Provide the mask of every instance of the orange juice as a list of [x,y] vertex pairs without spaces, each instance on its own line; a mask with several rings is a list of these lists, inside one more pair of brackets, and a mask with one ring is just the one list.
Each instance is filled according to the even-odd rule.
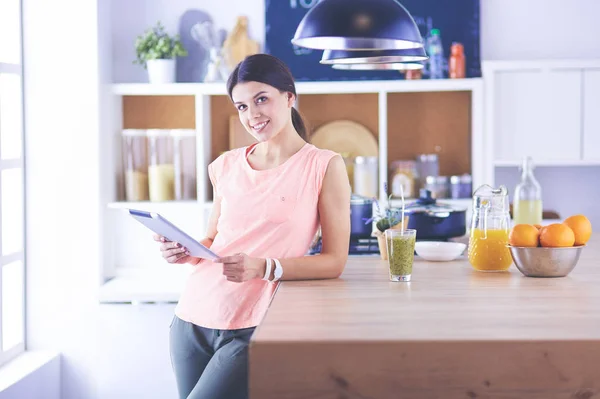
[[471,232],[468,254],[469,260],[474,269],[482,271],[504,271],[508,269],[512,263],[512,258],[509,250],[507,246],[508,242],[508,231],[504,229],[487,229],[487,239],[486,234],[483,230],[475,228]]

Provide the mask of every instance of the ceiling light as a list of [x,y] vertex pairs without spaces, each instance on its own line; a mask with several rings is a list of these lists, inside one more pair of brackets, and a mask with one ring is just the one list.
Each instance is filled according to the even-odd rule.
[[372,50],[420,48],[424,45],[418,28],[414,20],[407,10],[397,0],[321,0],[312,8],[308,12],[301,21],[292,40],[293,44],[301,47],[324,50]]
[[352,64],[375,63],[396,63],[426,61],[428,57],[423,48],[418,48],[414,49],[394,50],[351,51],[341,50],[325,50],[320,63],[328,65],[333,64]]

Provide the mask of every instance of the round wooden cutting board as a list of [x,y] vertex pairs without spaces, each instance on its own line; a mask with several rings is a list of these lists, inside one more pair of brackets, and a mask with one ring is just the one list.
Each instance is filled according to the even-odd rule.
[[378,156],[378,143],[374,135],[364,126],[358,123],[348,120],[338,120],[323,125],[317,129],[310,139],[311,143],[317,147],[323,149],[328,149],[347,156],[351,158],[358,156]]

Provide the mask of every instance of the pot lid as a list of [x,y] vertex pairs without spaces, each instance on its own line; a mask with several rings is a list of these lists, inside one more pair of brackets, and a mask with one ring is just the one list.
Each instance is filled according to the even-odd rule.
[[431,197],[431,191],[426,189],[420,189],[420,196],[415,202],[410,204],[405,207],[405,213],[410,214],[420,213],[439,214],[448,214],[454,212],[461,212],[466,211],[466,208],[457,207],[449,204],[437,203],[436,199]]
[[373,203],[373,199],[368,197],[355,194],[351,194],[351,199],[350,201],[351,205],[364,205],[371,204]]

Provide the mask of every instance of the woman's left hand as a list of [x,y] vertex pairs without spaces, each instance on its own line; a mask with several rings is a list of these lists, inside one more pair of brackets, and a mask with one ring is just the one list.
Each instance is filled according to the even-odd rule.
[[223,275],[225,275],[228,281],[240,283],[246,281],[257,278],[263,278],[265,271],[265,259],[257,258],[253,258],[243,253],[239,253],[232,256],[222,257],[213,261],[216,263],[223,263]]

